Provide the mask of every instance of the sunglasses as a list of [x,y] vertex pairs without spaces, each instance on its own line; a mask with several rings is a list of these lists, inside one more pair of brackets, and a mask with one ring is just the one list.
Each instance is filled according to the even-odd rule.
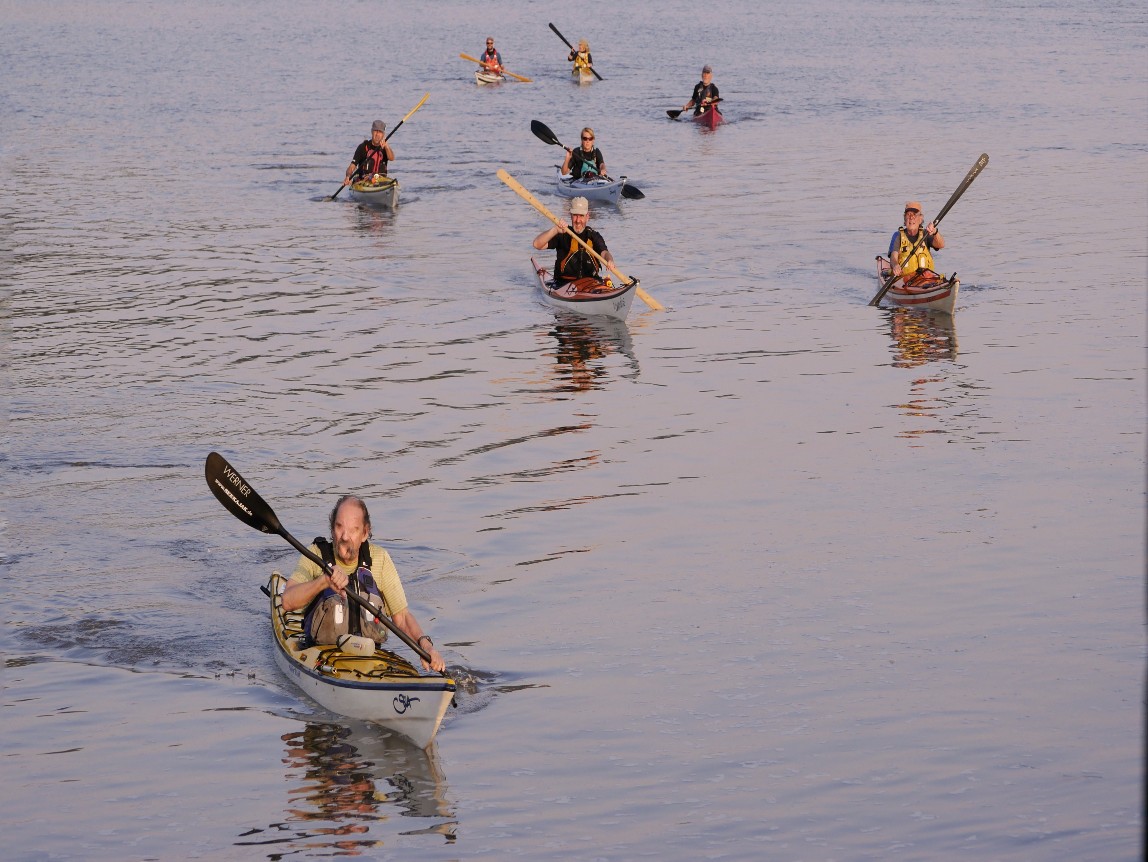
[[592,137],[582,136],[581,139],[583,141],[592,141],[595,139]]

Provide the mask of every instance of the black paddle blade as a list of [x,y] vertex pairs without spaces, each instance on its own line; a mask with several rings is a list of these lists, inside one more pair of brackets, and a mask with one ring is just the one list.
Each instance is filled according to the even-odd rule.
[[553,132],[544,124],[534,119],[531,123],[531,130],[534,135],[547,144],[562,146],[561,142],[557,139]]
[[682,112],[680,109],[674,109],[670,110],[667,110],[666,113],[668,117],[675,120],[679,117]]
[[212,493],[221,504],[237,518],[253,528],[265,533],[284,535],[284,530],[273,510],[220,454],[212,451],[207,458],[205,464],[205,478]]
[[622,197],[629,199],[636,200],[642,199],[646,196],[639,189],[626,183],[627,184],[622,187],[621,192]]

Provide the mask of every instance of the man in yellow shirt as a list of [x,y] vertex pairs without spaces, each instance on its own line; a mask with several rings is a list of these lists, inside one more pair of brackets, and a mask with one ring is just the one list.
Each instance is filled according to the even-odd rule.
[[[283,592],[283,610],[288,611],[306,609],[321,599],[333,595],[342,597],[343,611],[348,620],[346,590],[352,578],[361,584],[368,573],[382,604],[383,610],[399,628],[430,655],[430,663],[423,659],[423,667],[442,673],[445,669],[445,662],[408,607],[404,589],[393,562],[385,548],[370,543],[371,533],[370,517],[365,502],[353,495],[346,495],[337,501],[329,519],[331,541],[325,550],[318,540],[311,548],[316,555],[329,560],[333,555],[334,571],[331,575],[306,557],[301,557]],[[363,623],[369,622],[369,616],[356,606],[354,612],[368,618]]]

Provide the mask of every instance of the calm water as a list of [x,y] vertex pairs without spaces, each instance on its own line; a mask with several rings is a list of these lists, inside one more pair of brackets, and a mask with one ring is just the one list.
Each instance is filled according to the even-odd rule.
[[[0,823],[7,860],[282,859],[350,855],[410,859],[1132,860],[1140,857],[1144,642],[1145,275],[1148,264],[1148,15],[1134,2],[882,3],[589,4],[583,17],[542,3],[348,3],[0,2],[5,400]],[[230,458],[300,539],[318,534],[335,495],[353,489],[371,500],[377,537],[393,551],[413,604],[465,689],[429,753],[314,707],[274,667],[261,582],[294,562],[289,545],[234,521],[206,491],[202,461],[213,448]],[[628,174],[647,199],[592,212],[621,266],[668,307],[610,326],[557,317],[537,297],[527,257],[544,220],[493,176],[503,166],[557,211],[549,183],[561,152],[529,134],[535,118],[570,144],[591,124],[613,172]],[[945,219],[940,266],[964,281],[953,320],[871,308],[872,267],[911,196],[935,214],[982,151],[990,165]],[[395,124],[428,91],[431,99],[392,138],[403,199],[393,214],[328,199],[373,118]],[[666,119],[712,62],[730,122],[712,134]],[[477,55],[488,32],[525,83],[478,89],[460,52]],[[573,86],[551,20],[571,39],[588,38],[604,82]]]

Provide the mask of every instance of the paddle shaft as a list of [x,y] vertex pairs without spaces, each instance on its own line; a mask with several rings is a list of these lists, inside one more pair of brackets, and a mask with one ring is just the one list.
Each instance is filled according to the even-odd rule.
[[[573,52],[577,53],[577,49],[560,33],[553,23],[549,23],[549,27]],[[605,80],[591,65],[590,70],[599,81]]]
[[[422,107],[429,97],[429,91],[424,96],[412,110],[406,114],[384,139],[385,144],[410,117]],[[330,200],[335,200],[347,184],[343,184],[330,198]]]
[[[279,535],[303,555],[328,573],[333,573],[333,567],[327,565],[322,558],[301,543],[284,528],[271,508],[221,455],[213,451],[207,458],[205,465],[205,477],[208,485],[213,494],[225,508],[241,521],[262,532]],[[415,641],[384,614],[361,598],[353,590],[347,590],[346,595],[397,636],[429,664],[431,656]]]
[[[510,72],[504,68],[501,69],[501,74],[509,76],[526,83],[532,82],[532,79]],[[460,53],[460,58],[485,66],[484,61],[463,53]]]
[[[932,222],[935,228],[968,188],[987,164],[989,160],[989,156],[983,152],[949,199]],[[890,259],[890,277],[881,287],[877,293],[868,304],[876,307],[889,289],[902,276],[892,274],[892,262]],[[926,233],[923,225],[918,237],[911,247],[906,257],[912,257],[920,246],[926,239]]]
[[[503,169],[499,169],[497,175],[502,181],[545,216],[557,227],[571,237],[597,261],[627,284],[633,281],[604,259],[589,245],[566,226],[527,190]],[[638,285],[636,292],[651,309],[662,310],[663,306]]]

